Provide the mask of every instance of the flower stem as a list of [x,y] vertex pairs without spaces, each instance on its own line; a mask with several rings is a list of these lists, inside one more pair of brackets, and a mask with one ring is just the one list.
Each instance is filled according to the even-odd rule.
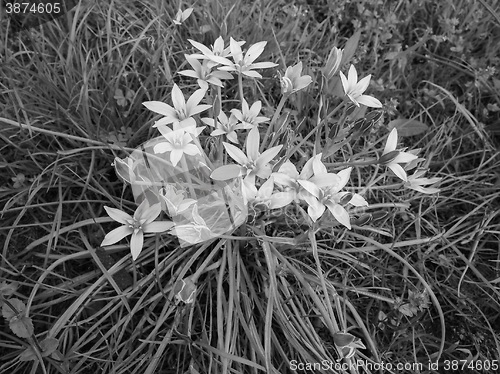
[[[275,131],[274,127],[280,115],[284,105],[289,96],[288,94],[284,94],[281,98],[277,108],[275,112],[267,129],[264,139],[268,139],[272,131]],[[260,152],[262,152],[264,148],[268,146],[263,141],[260,148]]]
[[194,190],[193,185],[187,163],[185,157],[185,155],[182,155],[181,160],[180,160],[186,180],[187,181],[189,190],[191,194],[191,198],[194,199],[196,199],[196,195]]
[[335,168],[345,166],[349,167],[350,166],[367,166],[374,165],[378,163],[378,159],[376,158],[369,158],[362,161],[345,162],[333,163],[324,163],[325,166],[329,167],[333,167]]
[[239,94],[241,102],[242,103],[244,99],[243,92],[243,81],[241,72],[238,72],[238,78]]
[[321,132],[323,127],[327,120],[337,113],[344,105],[345,102],[343,101],[335,108],[329,113],[327,114],[325,118],[321,119],[316,128],[316,142],[315,144],[317,148],[315,149],[319,149],[319,148],[321,137]]
[[271,121],[270,126],[271,127],[273,128],[276,122],[280,115],[284,105],[286,101],[290,95],[288,94],[286,94],[282,96],[277,108],[273,116]]
[[217,90],[216,95],[217,95],[214,101],[214,105],[215,109],[214,114],[214,120],[218,117],[221,111],[222,102],[222,98],[221,87],[219,86],[217,86]]
[[[218,162],[222,163],[223,161],[223,152],[222,141],[222,137],[219,137],[218,140]],[[219,112],[220,112],[222,104],[222,98],[221,87],[218,86],[217,89],[217,101],[215,101],[219,103]],[[240,95],[242,95],[242,90],[241,88]],[[216,119],[214,119],[214,124],[216,123]],[[240,87],[242,87],[241,84]],[[217,115],[219,114],[218,112]]]

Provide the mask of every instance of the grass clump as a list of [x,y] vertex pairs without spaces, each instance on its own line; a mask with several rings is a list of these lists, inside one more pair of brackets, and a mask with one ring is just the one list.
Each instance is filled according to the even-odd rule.
[[[447,372],[446,360],[468,360],[466,369],[475,372],[470,362],[494,363],[500,350],[498,323],[498,141],[495,126],[498,115],[498,57],[491,36],[499,32],[498,11],[482,1],[436,4],[423,0],[411,3],[274,1],[250,2],[209,1],[203,6],[194,3],[188,19],[176,7],[164,2],[79,3],[66,16],[12,36],[8,23],[2,23],[1,126],[2,206],[0,292],[4,328],[0,332],[0,372],[87,373],[349,372],[349,364],[364,363],[357,372],[378,372],[376,363],[411,372]],[[185,56],[204,52],[188,39],[210,48],[220,35],[228,56],[197,60],[223,81],[223,88],[178,73],[195,68]],[[193,115],[179,110],[182,101],[210,87],[187,107],[205,106]],[[269,62],[254,69],[237,64],[239,47],[246,64]],[[354,84],[370,74],[372,83],[366,92]],[[171,230],[157,234],[159,222],[171,222]],[[186,128],[190,117],[203,132]],[[135,213],[144,200],[151,211]],[[145,223],[137,218],[147,216],[156,221]],[[353,82],[351,64],[359,76]],[[492,365],[482,371],[496,372]]]

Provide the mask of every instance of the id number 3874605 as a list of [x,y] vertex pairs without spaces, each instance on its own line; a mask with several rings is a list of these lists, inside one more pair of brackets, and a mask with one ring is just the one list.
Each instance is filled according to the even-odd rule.
[[61,11],[61,3],[57,2],[52,2],[48,1],[46,2],[8,2],[4,3],[5,11],[8,14],[45,14],[43,13],[52,14],[59,14]]

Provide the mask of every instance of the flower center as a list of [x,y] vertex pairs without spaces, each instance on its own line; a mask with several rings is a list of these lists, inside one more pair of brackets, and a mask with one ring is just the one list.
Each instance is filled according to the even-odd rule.
[[189,117],[186,111],[186,109],[176,109],[176,114],[179,120],[183,120]]
[[134,230],[134,233],[142,229],[142,226],[140,222],[134,219],[132,223],[128,224],[130,225],[128,226]]
[[179,149],[183,148],[183,143],[181,139],[175,139],[172,145],[173,145],[174,148]]
[[247,114],[246,113],[243,117],[243,122],[249,122],[247,123],[253,124],[254,119],[255,118]]
[[257,166],[255,162],[256,161],[251,161],[242,167],[245,169],[245,174],[248,175],[254,170],[255,170]]
[[336,197],[337,193],[332,187],[328,187],[326,188],[321,188],[320,191],[320,196],[321,200],[326,202],[327,201],[329,200],[334,201],[338,204],[339,200],[337,196]]

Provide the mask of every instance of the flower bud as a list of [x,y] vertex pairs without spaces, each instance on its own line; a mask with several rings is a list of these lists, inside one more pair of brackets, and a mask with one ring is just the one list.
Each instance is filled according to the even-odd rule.
[[379,211],[372,213],[372,220],[375,222],[380,221],[386,218],[389,214],[388,212],[384,211],[380,210],[382,211]]
[[393,150],[395,151],[391,151],[381,156],[378,161],[379,164],[388,164],[395,160],[396,158],[400,153],[399,151]]
[[323,72],[327,79],[331,79],[339,70],[343,54],[343,50],[336,47],[333,47],[328,57],[328,59],[323,70]]
[[350,202],[353,197],[353,194],[349,192],[348,191],[340,200],[340,204],[342,205],[346,205]]
[[285,77],[281,77],[280,82],[281,87],[281,91],[282,95],[291,94],[293,91],[293,84],[292,82],[288,77],[284,76]]
[[174,292],[176,292],[175,296],[177,300],[184,302],[186,304],[190,304],[194,302],[194,299],[197,288],[195,284],[190,277],[181,280],[176,283],[174,287]]
[[372,221],[372,216],[369,214],[366,214],[362,215],[358,218],[354,220],[353,224],[359,226],[363,226],[367,224],[371,221]]
[[302,63],[300,60],[296,65],[287,67],[285,74],[280,80],[283,95],[289,95],[305,88],[312,82],[311,76],[307,75],[302,75]]

